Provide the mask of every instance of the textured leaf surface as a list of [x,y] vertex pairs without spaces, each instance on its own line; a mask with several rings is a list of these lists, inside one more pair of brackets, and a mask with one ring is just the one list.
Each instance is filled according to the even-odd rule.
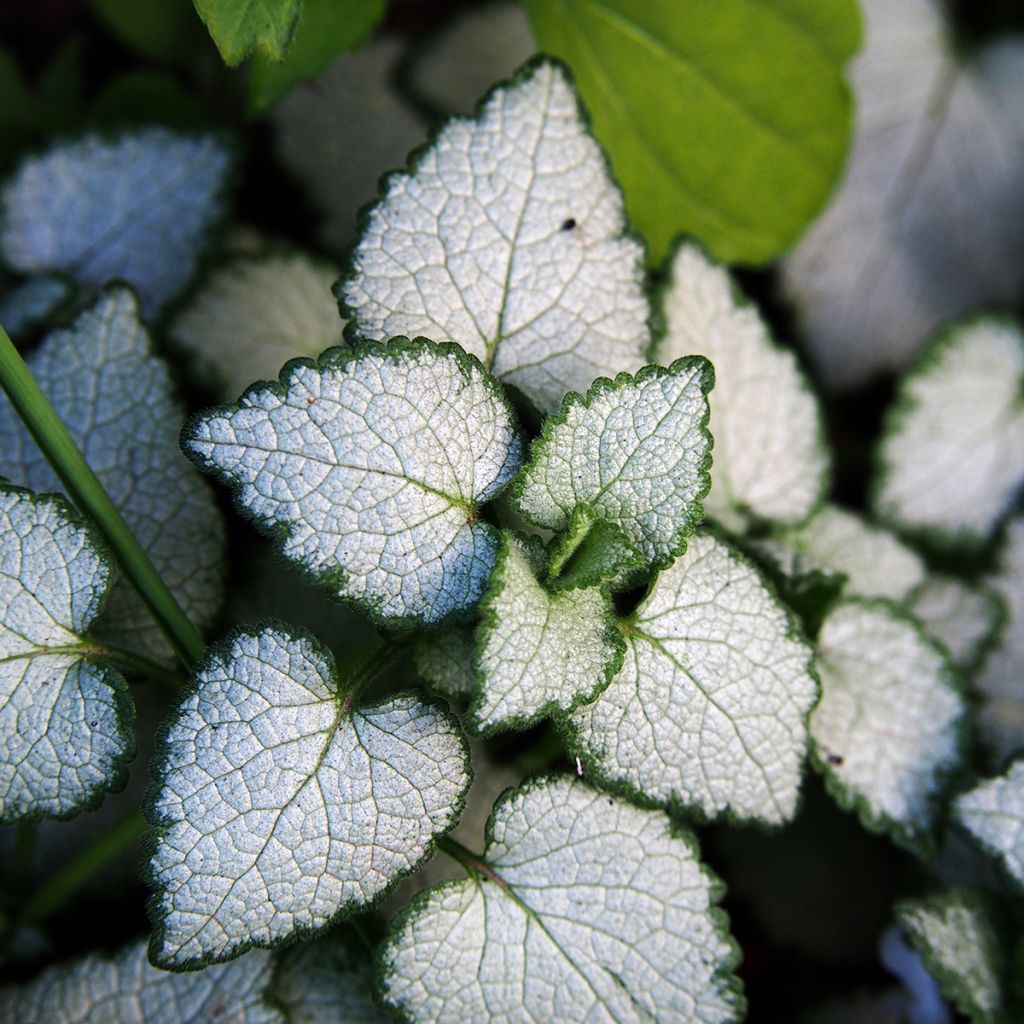
[[968,673],[975,668],[985,653],[1003,621],[1003,610],[996,592],[985,586],[973,586],[950,576],[930,574],[913,592],[907,604],[908,609],[922,624],[929,635],[944,646],[957,666]]
[[1024,46],[1018,38],[971,50],[964,60],[954,53],[956,34],[933,0],[863,0],[867,42],[851,69],[857,112],[852,151],[843,182],[824,212],[783,265],[783,284],[797,309],[812,356],[826,382],[835,387],[853,387],[880,370],[903,368],[933,330],[974,308],[1011,305],[1019,294],[1024,243],[1024,200],[1018,183],[1024,170]]
[[154,315],[187,284],[221,205],[221,195],[231,163],[223,142],[213,137],[180,135],[160,128],[148,128],[110,141],[94,136],[52,147],[45,154],[25,160],[0,195],[4,218],[0,227],[0,249],[7,264],[25,273],[63,271],[84,287],[95,288],[117,278],[137,288],[145,315]]
[[495,496],[519,468],[521,444],[512,413],[495,381],[455,347],[396,339],[392,345],[326,352],[318,363],[297,362],[285,367],[280,384],[264,384],[245,393],[236,404],[219,407],[193,420],[183,434],[183,446],[199,465],[234,485],[240,505],[281,540],[283,554],[343,597],[359,602],[382,619],[433,623],[477,603],[493,567],[498,537],[492,527],[477,520],[477,505]]
[[283,60],[302,8],[302,0],[193,0],[197,11],[208,29],[225,63],[231,66],[237,65],[252,49],[257,48],[279,62]]
[[1014,762],[1003,776],[987,780],[958,798],[955,805],[957,818],[987,850],[999,857],[1010,874],[1024,887],[1024,759]]
[[794,815],[807,741],[807,714],[818,698],[818,686],[809,669],[811,651],[794,636],[790,620],[752,565],[714,536],[693,536],[685,554],[660,575],[626,627],[626,654],[620,672],[598,699],[569,716],[571,734],[587,770],[661,805],[693,807],[708,817],[727,811],[739,818],[779,823]]
[[946,658],[915,624],[886,602],[844,601],[825,618],[818,640],[817,665],[822,685],[822,700],[811,716],[811,733],[819,762],[830,791],[844,807],[856,809],[867,827],[891,832],[895,838],[912,843],[925,839],[934,823],[949,776],[961,765],[964,701]]
[[1000,942],[984,903],[976,893],[962,889],[955,889],[939,895],[900,902],[896,908],[896,919],[914,948],[918,950],[929,972],[938,980],[943,991],[974,1024],[995,1024],[1002,1010],[1003,996],[1000,977],[1003,967],[1003,957]]
[[702,519],[702,500],[708,489],[712,440],[707,430],[708,408],[707,394],[714,382],[713,369],[704,359],[680,359],[667,369],[647,367],[635,376],[600,380],[584,395],[568,395],[558,416],[547,420],[542,435],[533,443],[530,460],[516,484],[515,500],[521,513],[533,524],[556,531],[567,529],[581,505],[618,527],[652,564],[664,566],[681,551],[686,537]]
[[15,338],[43,324],[72,297],[72,286],[65,278],[54,275],[39,275],[28,280],[14,289],[5,293],[0,300],[0,323],[11,337]]
[[721,887],[698,860],[693,837],[675,830],[663,814],[639,809],[619,799],[605,796],[574,780],[552,778],[532,782],[498,800],[489,824],[485,866],[466,880],[430,889],[412,904],[384,950],[383,994],[407,1019],[441,1024],[501,1020],[579,1020],[723,1022],[737,1020],[743,1014],[743,1000],[731,971],[737,958],[724,915],[715,907]]
[[299,356],[312,357],[341,342],[343,325],[330,289],[338,274],[334,269],[298,252],[235,260],[215,271],[173,324],[170,337],[194,358],[197,372],[206,383],[212,379],[221,384],[220,395],[226,399],[238,395],[254,381],[274,379],[286,361]]
[[105,790],[120,788],[126,777],[125,764],[136,751],[130,727],[134,712],[123,679],[113,671],[89,663],[85,633],[99,613],[110,582],[110,565],[91,532],[67,504],[56,496],[39,497],[29,492],[0,483],[0,822],[43,816],[64,818],[100,801]]
[[[136,301],[128,289],[111,288],[67,330],[54,331],[27,361],[36,379],[66,425],[72,437],[185,612],[200,629],[211,623],[222,598],[224,531],[222,520],[209,488],[190,467],[178,449],[178,429],[185,413],[177,400],[168,367],[154,353],[153,344],[139,320]],[[167,659],[173,657],[169,644],[130,584],[124,579],[115,582],[96,634]],[[7,400],[0,400],[0,473],[37,491],[60,490],[59,481]]]
[[522,390],[543,413],[555,410],[567,390],[583,391],[595,377],[640,367],[649,338],[640,244],[627,235],[621,196],[610,178],[600,148],[588,134],[573,91],[560,67],[545,61],[491,94],[475,120],[453,119],[406,172],[390,176],[351,257],[352,269],[337,291],[358,335],[381,340],[400,333],[454,341],[476,356],[498,377]]
[[579,506],[574,511],[564,532],[552,541],[550,548],[549,585],[556,590],[612,584],[623,574],[644,567],[644,558],[619,527],[600,517],[586,506]]
[[928,532],[938,541],[953,544],[979,544],[990,537],[1024,483],[1024,403],[1020,400],[1024,381],[1024,336],[1018,327],[1006,321],[983,319],[952,329],[936,341],[904,383],[889,418],[879,452],[879,477],[872,505],[878,517],[906,532]]
[[652,0],[641,5],[627,0],[528,0],[526,5],[541,49],[568,62],[625,190],[631,214],[660,259],[673,236],[684,232],[701,240],[723,261],[761,262],[790,246],[823,203],[841,169],[851,122],[851,102],[842,71],[860,41],[857,7],[848,0],[788,0],[783,4],[752,0],[719,0],[711,5]]
[[434,690],[452,700],[465,700],[475,692],[477,685],[475,628],[471,626],[457,625],[448,628],[418,636],[413,646],[413,654],[416,670]]
[[214,966],[198,972],[180,973],[163,971],[148,964],[145,942],[130,945],[111,960],[94,954],[47,970],[25,986],[0,990],[0,1019],[36,1024],[178,1024],[207,1021],[223,1024],[285,1024],[285,1016],[268,1002],[265,995],[272,976],[271,954],[256,951],[230,964]]
[[150,953],[162,965],[180,967],[229,959],[253,945],[266,946],[325,927],[339,912],[357,910],[381,896],[397,877],[409,871],[429,853],[433,838],[455,825],[470,776],[465,742],[449,716],[407,694],[370,708],[355,709],[329,653],[310,639],[269,625],[257,632],[239,634],[228,646],[213,652],[197,672],[195,689],[181,703],[167,731],[156,765],[160,785],[147,814],[153,826],[150,874],[157,891],[151,909],[155,927]]
[[471,707],[469,723],[472,731],[485,734],[509,727],[523,728],[547,714],[565,712],[593,698],[608,682],[621,665],[623,643],[614,622],[611,601],[598,588],[578,588],[550,594],[541,581],[547,562],[540,544],[531,545],[510,534],[505,534],[487,594],[481,603],[483,619],[479,657],[480,679],[479,695]]
[[662,290],[661,307],[665,333],[658,343],[658,362],[665,364],[688,354],[704,355],[715,368],[715,389],[709,399],[711,411],[710,429],[715,443],[711,490],[705,501],[705,511],[736,531],[742,531],[748,515],[792,525],[806,519],[822,500],[830,471],[817,402],[792,352],[777,346],[755,307],[743,300],[726,269],[714,263],[693,243],[680,244],[669,262],[669,280]]

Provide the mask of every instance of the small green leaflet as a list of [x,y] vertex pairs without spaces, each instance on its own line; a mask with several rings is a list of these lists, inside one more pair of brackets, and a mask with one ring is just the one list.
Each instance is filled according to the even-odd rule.
[[674,808],[692,808],[708,818],[727,811],[735,817],[777,824],[789,820],[795,811],[807,742],[807,715],[820,694],[810,668],[811,650],[796,636],[792,622],[752,564],[712,535],[699,534],[690,539],[686,553],[657,577],[647,596],[624,626],[626,653],[620,672],[596,700],[568,716],[571,744],[586,769],[613,786],[620,786],[643,799]]
[[370,905],[429,854],[434,838],[456,825],[470,779],[468,752],[459,728],[447,713],[406,693],[369,708],[355,707],[349,681],[338,677],[332,656],[309,636],[268,624],[211,651],[196,673],[194,687],[174,714],[155,762],[158,787],[146,812],[152,827],[149,875],[157,891],[150,908],[155,925],[150,954],[155,963],[178,969],[231,959],[252,946],[268,947],[327,927],[335,916]]
[[586,506],[575,508],[565,531],[551,540],[548,585],[554,590],[560,590],[599,586],[606,583],[612,585],[632,570],[644,568],[644,558],[619,527],[603,518]]
[[260,256],[238,258],[216,269],[172,324],[170,337],[193,358],[197,375],[205,384],[213,380],[222,385],[217,391],[226,399],[238,395],[255,380],[275,378],[284,362],[299,356],[313,357],[342,340],[342,324],[331,290],[337,271],[304,254],[283,252]]
[[955,805],[956,818],[981,844],[987,851],[1000,858],[1007,871],[1020,885],[1024,887],[1024,759],[1017,759],[1003,775],[983,782],[957,799]]
[[914,948],[919,952],[926,967],[961,1013],[969,1017],[973,1024],[999,1024],[1003,1007],[1002,975],[1005,960],[1000,937],[993,925],[989,906],[980,893],[960,888],[955,888],[947,892],[923,898],[902,901],[896,905],[896,919]]
[[478,520],[477,506],[496,496],[519,468],[522,446],[512,413],[497,382],[458,347],[399,338],[385,346],[369,343],[352,350],[328,350],[317,363],[300,359],[285,365],[280,384],[261,384],[244,393],[237,403],[213,409],[192,420],[182,434],[182,446],[197,464],[234,486],[239,505],[279,539],[284,555],[342,597],[353,600],[390,625],[416,621],[430,625],[476,604],[493,567],[498,537],[493,527]]
[[147,128],[109,140],[90,135],[76,142],[57,144],[41,155],[27,158],[1,192],[0,253],[7,264],[23,273],[63,272],[87,289],[95,289],[116,278],[136,288],[146,317],[155,316],[187,285],[220,210],[231,159],[221,139],[211,136],[177,134],[161,128]]
[[188,973],[168,972],[149,965],[144,941],[128,946],[111,959],[95,954],[47,969],[25,986],[0,990],[0,1019],[30,1024],[181,1024],[185,1022],[214,1021],[218,1024],[286,1024],[286,1016],[266,998],[274,966],[269,953],[256,951],[231,963]]
[[661,287],[660,310],[664,333],[656,345],[657,361],[664,364],[688,354],[704,355],[715,367],[715,389],[709,399],[711,411],[710,430],[715,441],[711,489],[704,502],[705,512],[738,534],[744,531],[749,517],[794,525],[806,520],[823,499],[829,476],[829,460],[818,403],[792,352],[777,345],[755,307],[743,299],[726,269],[710,260],[695,243],[681,243],[669,259],[666,283]]
[[716,905],[723,887],[698,860],[695,840],[658,812],[642,810],[565,777],[546,777],[507,792],[496,804],[487,828],[488,841],[484,859],[466,858],[470,878],[437,886],[420,894],[397,920],[383,953],[382,993],[407,1021],[442,1024],[481,1024],[494,1020],[572,1021],[605,1019],[630,1024],[652,1021],[709,1024],[741,1020],[745,1003],[732,970],[739,957],[724,914]]
[[588,133],[574,92],[560,66],[540,60],[488,96],[475,120],[452,119],[427,149],[417,152],[408,171],[389,176],[351,255],[351,270],[336,290],[353,335],[383,340],[394,334],[423,335],[438,341],[451,340],[478,357],[487,369],[525,394],[541,412],[553,412],[567,390],[584,390],[596,376],[639,368],[649,341],[649,309],[643,288],[643,253],[639,242],[628,236],[621,196],[610,177],[600,148]]
[[708,429],[708,394],[715,380],[712,365],[700,356],[678,360],[666,369],[650,365],[632,377],[626,374],[597,380],[585,395],[567,394],[559,414],[548,419],[514,488],[514,501],[520,513],[532,524],[556,531],[566,530],[580,507],[618,527],[651,565],[663,568],[685,548],[685,539],[702,520],[702,500],[708,491],[712,441]]
[[[92,308],[82,313],[69,329],[55,331],[27,358],[28,366],[127,523],[188,616],[201,629],[208,625],[220,606],[223,588],[224,527],[211,490],[179,454],[177,433],[184,414],[167,365],[155,355],[153,344],[140,320],[136,301],[130,290],[118,286],[105,291]],[[168,661],[172,656],[170,646],[132,586],[121,578],[115,584],[95,634]],[[58,479],[6,398],[0,399],[0,473],[38,492],[61,489]]]
[[843,69],[859,45],[859,13],[853,0],[715,0],[714,4],[621,0],[527,0],[526,4],[540,49],[566,60],[593,115],[596,134],[607,147],[633,217],[660,260],[673,237],[683,232],[699,239],[724,262],[764,262],[792,245],[825,201],[841,170],[851,123],[851,100]]
[[282,61],[300,15],[303,0],[193,0],[196,10],[206,25],[225,63],[231,66],[237,65],[255,48],[277,61]]
[[0,482],[0,786],[0,823],[43,817],[68,817],[101,801],[105,791],[122,788],[127,777],[126,764],[136,753],[131,727],[135,711],[124,681],[116,672],[92,663],[85,633],[100,612],[112,576],[109,558],[92,531],[63,499],[55,495],[40,496]]
[[902,384],[895,404],[890,411],[878,455],[878,477],[872,503],[875,514],[901,532],[923,536],[939,545],[975,547],[990,539],[1024,483],[1024,403],[1020,400],[1024,381],[1024,336],[1017,324],[984,317],[948,330],[937,338]]
[[818,638],[816,663],[822,684],[822,699],[810,718],[816,758],[831,793],[844,808],[857,810],[863,824],[874,831],[888,831],[896,840],[916,848],[926,845],[950,777],[962,766],[965,705],[956,676],[941,649],[925,636],[920,626],[888,601],[848,599],[835,606],[825,619]]
[[509,727],[524,728],[552,712],[568,712],[578,705],[591,700],[611,680],[621,664],[624,645],[614,621],[612,604],[607,595],[597,588],[576,588],[550,594],[541,581],[547,570],[547,560],[540,542],[505,533],[487,593],[481,601],[482,627],[478,630],[480,687],[469,711],[469,729],[484,736]]
[[943,645],[959,669],[970,674],[980,663],[1003,623],[1004,614],[999,595],[992,589],[984,585],[971,585],[951,576],[930,574],[912,593],[907,601],[906,607],[922,624],[929,635]]

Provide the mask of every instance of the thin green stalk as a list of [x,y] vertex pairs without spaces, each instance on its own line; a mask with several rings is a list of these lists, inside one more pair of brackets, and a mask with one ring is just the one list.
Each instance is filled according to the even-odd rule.
[[126,574],[162,629],[185,668],[189,669],[203,656],[204,644],[200,635],[184,613],[81,454],[63,423],[42,391],[6,333],[0,325],[0,382],[16,410],[61,481],[71,499],[80,510],[96,521]]
[[140,675],[153,679],[175,690],[180,689],[185,681],[179,673],[144,656],[109,643],[87,640],[81,649],[84,656],[107,661],[129,673]]
[[47,881],[26,903],[19,916],[19,924],[24,925],[38,925],[72,898],[93,875],[141,836],[146,826],[142,813],[135,809],[82,851]]

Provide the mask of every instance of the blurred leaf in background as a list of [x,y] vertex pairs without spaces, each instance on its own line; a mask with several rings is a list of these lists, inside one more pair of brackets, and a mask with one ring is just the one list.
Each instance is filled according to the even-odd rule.
[[134,0],[91,0],[92,9],[101,22],[125,45],[141,56],[164,63],[184,63],[208,48],[209,44],[193,5],[182,0],[146,0],[145,4]]

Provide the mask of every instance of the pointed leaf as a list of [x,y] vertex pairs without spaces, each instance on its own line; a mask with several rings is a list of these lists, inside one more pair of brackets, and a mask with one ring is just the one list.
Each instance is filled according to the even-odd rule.
[[779,823],[790,819],[795,810],[807,741],[807,714],[818,698],[818,686],[810,670],[811,650],[795,636],[793,624],[752,564],[710,534],[693,536],[685,554],[659,576],[625,628],[626,652],[621,671],[594,702],[569,716],[570,735],[587,771],[646,800],[672,807],[689,807],[710,818],[726,811],[739,818]]
[[819,635],[816,661],[822,684],[822,700],[811,716],[811,732],[818,761],[830,791],[844,808],[856,810],[867,828],[891,833],[896,840],[915,847],[926,844],[951,775],[962,765],[965,705],[956,676],[943,653],[910,618],[886,601],[846,600],[836,606],[826,618]]
[[1002,604],[996,592],[987,586],[968,584],[951,576],[930,573],[923,582],[913,591],[907,603],[908,610],[921,622],[929,636],[944,646],[956,666],[966,673],[973,672],[996,637],[1004,618]]
[[[117,286],[106,293],[68,329],[53,332],[27,360],[30,369],[127,523],[187,615],[201,629],[210,623],[222,601],[224,525],[209,488],[180,455],[176,438],[184,412],[177,399],[168,366],[154,354],[154,346],[139,319],[135,297],[126,289]],[[132,586],[122,578],[114,585],[96,634],[165,659],[173,657],[170,646]],[[0,399],[0,473],[37,491],[60,489],[60,482],[10,404]]]
[[482,623],[479,634],[480,687],[469,713],[469,728],[484,736],[506,728],[525,728],[546,715],[568,711],[592,699],[606,686],[621,665],[624,644],[614,622],[611,600],[597,588],[573,589],[550,594],[540,581],[546,570],[547,559],[539,542],[530,543],[505,533],[489,587],[481,603]]
[[192,420],[182,435],[183,448],[201,466],[235,487],[239,504],[265,529],[279,537],[284,555],[342,597],[355,601],[382,620],[433,623],[476,604],[493,567],[498,538],[492,526],[477,520],[477,505],[493,498],[519,469],[521,445],[513,415],[497,383],[457,347],[396,338],[387,346],[368,344],[355,351],[331,349],[316,363],[301,359],[285,366],[280,384],[261,384],[244,393],[237,403],[213,409]]
[[282,61],[299,17],[302,0],[193,0],[198,13],[207,27],[225,63],[232,67],[238,64],[256,47],[277,61]]
[[220,208],[230,164],[229,154],[221,141],[213,137],[180,135],[161,128],[148,128],[108,141],[95,136],[53,147],[41,156],[26,159],[0,195],[4,218],[0,227],[0,249],[7,264],[25,273],[60,271],[92,290],[116,278],[137,288],[146,316],[156,315],[188,282]]
[[408,172],[390,176],[353,252],[351,272],[338,286],[339,299],[356,335],[382,340],[397,333],[456,341],[505,382],[519,388],[543,413],[555,410],[567,389],[584,390],[595,377],[640,367],[649,338],[640,243],[627,236],[621,196],[609,176],[602,152],[588,133],[574,93],[561,67],[542,61],[489,95],[476,120],[451,120],[430,147],[417,153]]
[[85,633],[101,610],[112,575],[109,557],[94,533],[64,500],[55,495],[41,496],[0,482],[0,821],[7,822],[41,817],[68,817],[101,801],[105,791],[121,789],[127,777],[126,763],[135,755],[135,743],[131,728],[134,711],[124,680],[112,670],[92,663]]
[[975,546],[990,538],[1024,484],[1024,336],[1016,325],[992,319],[981,319],[952,329],[938,338],[901,385],[899,396],[889,415],[878,455],[878,476],[873,502],[875,514],[901,532],[923,535],[937,544]]
[[703,358],[680,359],[667,369],[651,366],[632,377],[622,373],[614,381],[602,378],[584,395],[568,394],[558,415],[546,421],[541,435],[533,444],[529,462],[516,482],[514,498],[520,512],[533,524],[556,531],[568,529],[575,511],[582,506],[618,527],[655,567],[665,566],[685,548],[685,539],[702,519],[702,500],[708,489],[712,441],[707,429],[708,409],[707,395],[714,383],[713,369]]
[[413,644],[413,654],[416,670],[432,689],[453,701],[468,699],[477,689],[475,627],[461,624],[434,632],[421,634]]
[[219,1024],[285,1024],[285,1016],[265,998],[273,967],[270,954],[255,951],[233,963],[188,973],[166,972],[148,964],[144,941],[126,947],[113,960],[93,954],[67,964],[50,967],[25,986],[0,990],[0,1018],[10,1021],[53,1024],[172,1024],[207,1021]]
[[617,579],[633,570],[644,567],[644,558],[619,527],[601,517],[585,506],[578,506],[574,511],[565,532],[552,541],[548,574],[548,584],[554,590],[560,590],[599,586]]
[[150,875],[157,891],[150,908],[155,928],[150,950],[153,961],[175,969],[230,959],[252,946],[270,946],[326,927],[340,912],[352,912],[379,899],[398,877],[410,871],[429,854],[434,838],[456,824],[469,780],[468,753],[457,726],[448,715],[410,695],[399,695],[371,708],[353,708],[354,695],[336,673],[333,657],[311,638],[272,625],[239,634],[228,644],[212,651],[196,673],[195,686],[176,711],[155,761],[159,783],[146,814],[152,825]]
[[999,858],[1009,873],[1020,885],[1024,887],[1024,759],[1019,759],[1012,764],[1004,775],[983,782],[958,798],[955,805],[956,818],[990,853]]
[[197,374],[203,382],[217,381],[219,394],[226,399],[236,396],[254,381],[275,378],[286,361],[299,356],[313,357],[342,340],[343,325],[330,289],[337,275],[334,269],[301,253],[284,253],[236,259],[211,274],[202,288],[175,320],[170,331],[171,338],[194,359]]
[[696,842],[689,833],[678,831],[663,814],[639,809],[567,778],[544,778],[507,792],[491,813],[485,862],[471,862],[472,877],[423,892],[396,923],[383,955],[382,995],[407,1021],[454,1022],[497,1020],[612,1020],[634,1024],[651,1020],[713,1024],[741,1019],[745,1003],[732,970],[739,956],[717,904],[722,887],[697,858]]

